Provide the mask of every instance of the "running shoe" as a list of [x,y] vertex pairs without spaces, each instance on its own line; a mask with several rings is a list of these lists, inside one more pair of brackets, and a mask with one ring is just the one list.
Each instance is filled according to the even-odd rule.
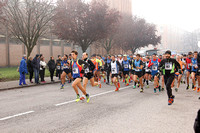
[[134,89],[137,87],[134,85],[133,88]]
[[126,85],[127,86],[129,86],[128,82]]
[[90,100],[90,97],[88,93],[86,96],[87,104]]
[[104,79],[104,84],[106,81],[106,79]]
[[199,89],[198,87],[197,92],[200,92],[200,88]]
[[141,88],[140,93],[142,93],[144,91],[143,88]]
[[60,89],[64,89],[64,84],[63,86],[62,84]]
[[116,88],[115,91],[119,91],[119,88]]
[[125,79],[123,79],[123,82],[125,82]]
[[162,88],[162,91],[164,91],[164,88]]
[[168,105],[172,105],[173,101],[172,97],[171,99],[170,97],[168,100]]
[[197,87],[194,87],[193,90],[193,91],[197,91],[196,90]]
[[175,88],[175,91],[178,92],[178,88]]
[[105,83],[108,85],[111,83],[107,82]]
[[157,92],[155,87],[154,89],[154,93],[156,93]]
[[77,94],[76,102],[79,102],[80,100],[80,96],[78,95]]
[[190,87],[188,84],[186,89],[187,91]]
[[183,81],[184,84],[187,84],[185,83],[187,82]]
[[118,88],[120,88],[120,83],[118,82],[117,86],[118,84]]
[[149,85],[147,85],[146,88],[149,88]]

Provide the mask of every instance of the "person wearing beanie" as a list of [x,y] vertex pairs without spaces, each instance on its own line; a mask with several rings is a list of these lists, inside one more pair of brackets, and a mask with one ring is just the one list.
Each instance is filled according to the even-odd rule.
[[173,93],[172,92],[171,85],[175,77],[175,72],[178,71],[180,72],[178,73],[182,73],[180,65],[175,59],[171,58],[171,50],[170,52],[169,50],[165,52],[165,55],[166,59],[164,59],[160,62],[159,67],[160,71],[162,71],[164,76],[164,81],[165,83],[168,96],[168,105],[172,105],[172,104],[174,101],[175,96],[171,94]]

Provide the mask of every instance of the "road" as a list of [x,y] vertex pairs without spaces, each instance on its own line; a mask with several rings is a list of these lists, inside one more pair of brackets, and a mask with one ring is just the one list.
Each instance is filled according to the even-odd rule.
[[114,86],[103,84],[101,88],[88,86],[87,91],[91,94],[91,99],[89,103],[81,102],[76,103],[74,100],[76,95],[69,83],[64,90],[59,90],[60,84],[55,84],[45,85],[13,90],[4,91],[0,92],[0,133],[55,133],[132,133],[190,133],[194,132],[193,129],[194,120],[196,116],[197,112],[200,107],[200,101],[198,98],[200,94],[191,90],[185,91],[185,85],[182,84],[178,92],[174,92],[175,96],[176,96],[174,105],[168,106],[167,103],[167,96],[166,91],[154,94],[153,91],[152,82],[149,88],[144,90],[144,93],[140,93],[138,88],[133,90],[131,86],[127,87],[122,84],[120,92],[114,92]]

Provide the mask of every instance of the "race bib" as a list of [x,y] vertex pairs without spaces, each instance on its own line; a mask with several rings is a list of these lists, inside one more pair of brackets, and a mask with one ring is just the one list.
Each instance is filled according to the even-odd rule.
[[126,64],[125,63],[124,68],[129,68],[129,66],[130,65]]
[[112,68],[112,73],[116,73],[116,68]]
[[152,70],[157,71],[157,66],[152,66]]
[[135,69],[135,71],[140,71],[140,69]]
[[89,73],[89,68],[86,68],[85,71],[85,73]]
[[149,72],[150,72],[150,69],[147,69],[144,71]]
[[60,66],[57,66],[57,69],[60,70]]
[[77,68],[73,68],[73,74],[78,74],[78,68],[76,67]]
[[172,70],[172,63],[170,62],[171,63],[167,62],[165,64],[165,70]]

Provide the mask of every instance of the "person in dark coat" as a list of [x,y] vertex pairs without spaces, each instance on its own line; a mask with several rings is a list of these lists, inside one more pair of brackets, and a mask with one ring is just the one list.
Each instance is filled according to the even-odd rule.
[[56,77],[58,77],[60,79],[62,72],[62,60],[60,55],[58,55],[58,59],[56,61]]
[[38,84],[39,84],[39,78],[40,64],[40,56],[38,53],[32,61],[32,64],[35,76],[35,83]]
[[32,57],[29,57],[29,58],[27,62],[28,71],[29,73],[29,77],[30,83],[33,83],[32,79],[33,77],[33,72],[34,72],[32,64]]
[[54,82],[53,78],[55,69],[56,67],[55,61],[53,57],[50,57],[50,59],[47,65],[48,65],[50,73],[51,82]]
[[19,85],[22,85],[23,82],[23,85],[27,85],[25,81],[25,75],[28,74],[27,67],[26,59],[26,55],[24,55],[20,63],[19,71],[20,75],[20,78]]
[[196,119],[195,118],[194,129],[195,133],[200,133],[200,108],[199,111],[198,111]]

